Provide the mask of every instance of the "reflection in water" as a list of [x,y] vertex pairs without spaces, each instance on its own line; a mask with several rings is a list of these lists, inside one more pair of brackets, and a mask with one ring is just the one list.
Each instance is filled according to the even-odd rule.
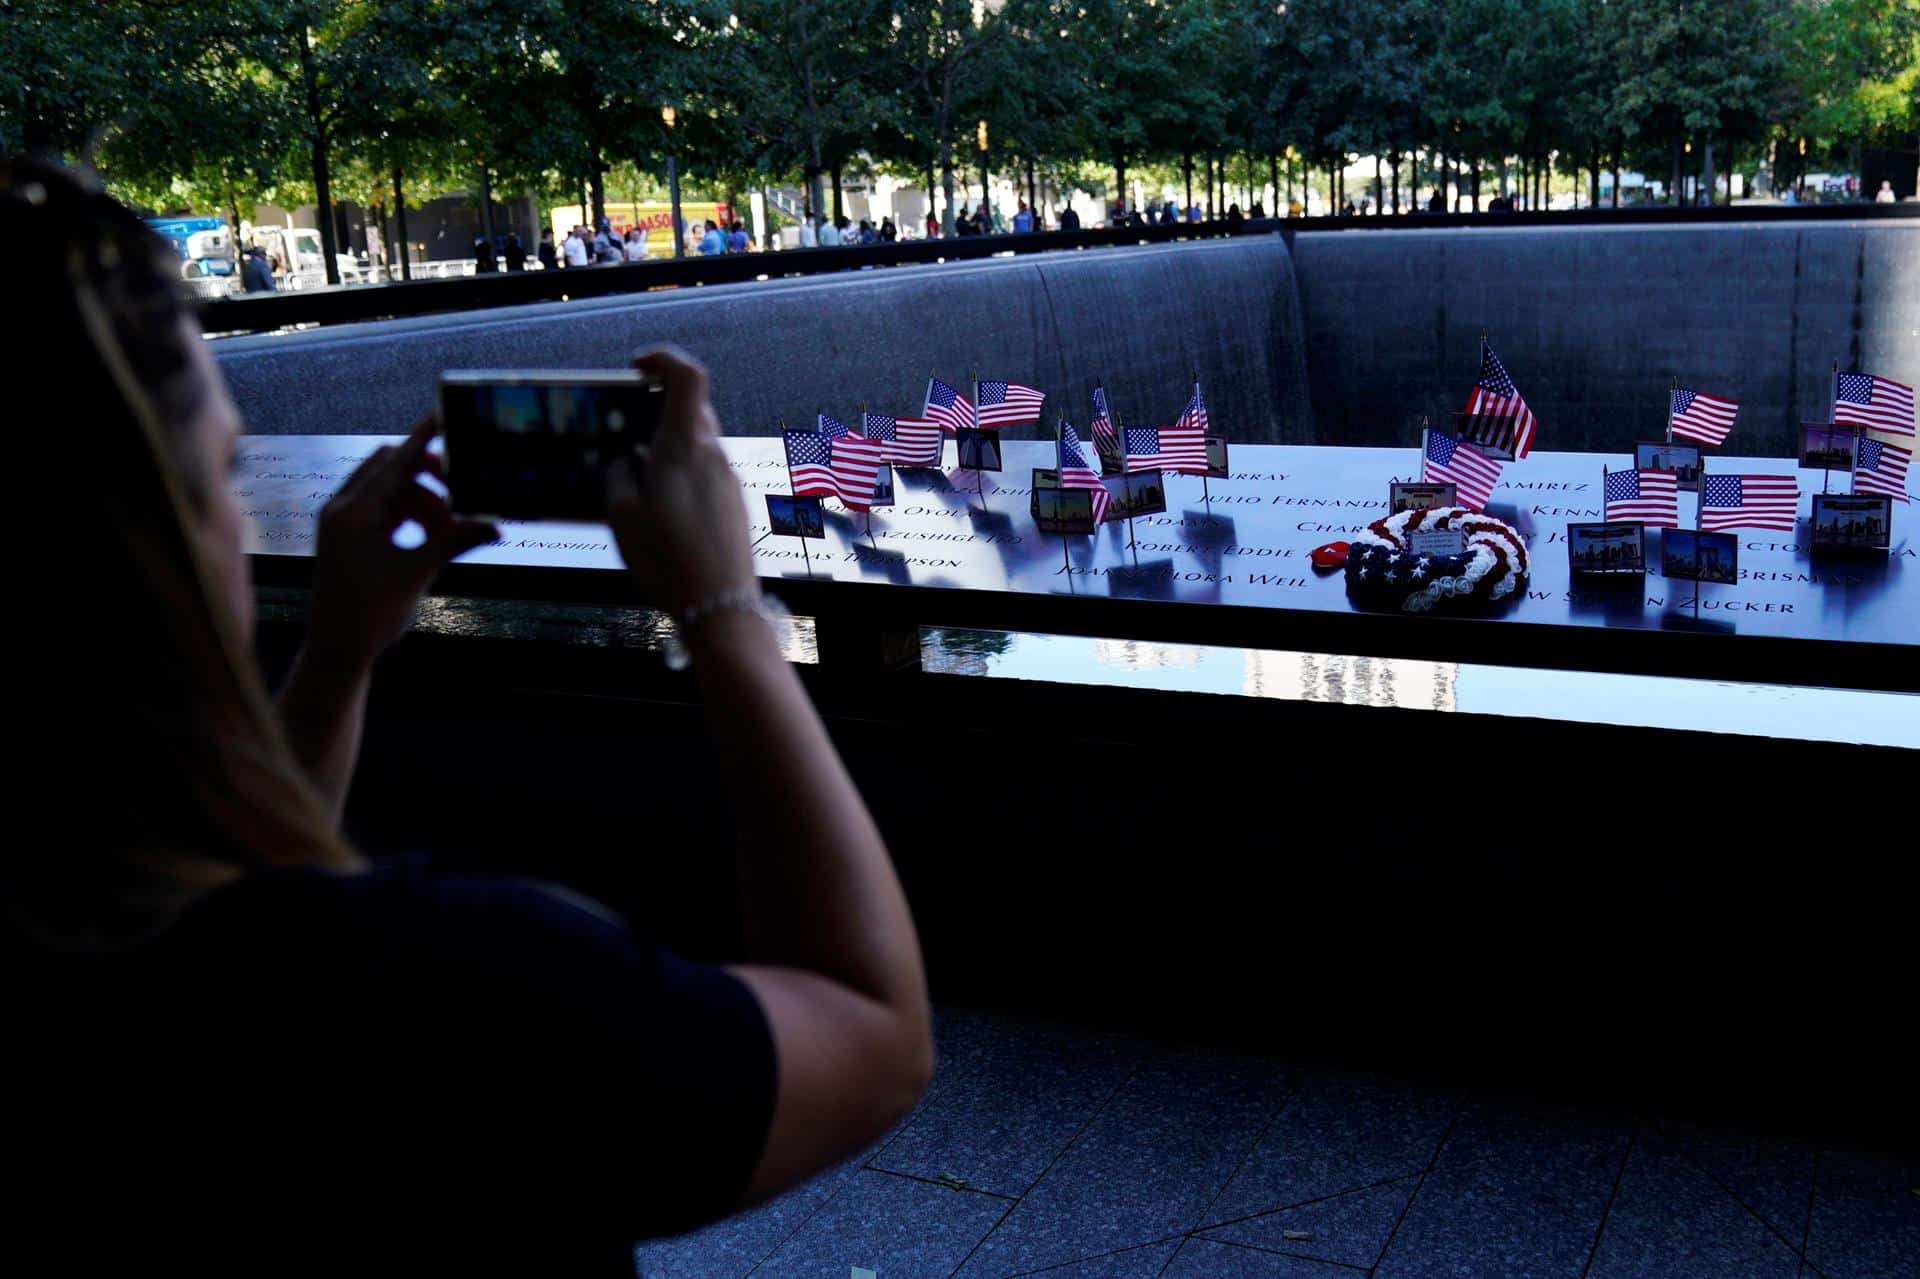
[[[427,597],[419,603],[411,630],[416,633],[459,638],[509,639],[607,649],[628,649],[655,654],[662,653],[668,631],[667,615],[649,609],[465,597]],[[307,591],[287,588],[257,588],[257,613],[263,620],[298,625],[306,621]],[[786,659],[797,664],[818,664],[814,618],[792,617],[782,647]]]
[[1128,670],[1147,670],[1192,667],[1202,659],[1200,648],[1186,645],[1143,643],[1135,641],[1093,639],[1093,659],[1102,664]]
[[1051,635],[923,630],[922,665],[927,672],[1422,710],[1510,716],[1911,748],[1920,748],[1920,697],[1905,694],[1517,668],[1411,660],[1104,640]]
[[1459,667],[1454,663],[1256,650],[1221,650],[1236,653],[1244,660],[1245,675],[1240,691],[1253,697],[1444,711],[1456,710],[1455,691]]

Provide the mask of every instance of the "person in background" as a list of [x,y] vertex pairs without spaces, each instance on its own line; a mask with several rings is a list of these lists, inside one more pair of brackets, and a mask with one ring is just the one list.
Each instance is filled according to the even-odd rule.
[[643,261],[647,258],[648,240],[648,231],[645,227],[635,226],[629,228],[625,235],[624,250],[626,261],[630,263]]
[[504,255],[507,272],[520,272],[525,270],[527,255],[516,233],[510,231],[505,240]]
[[275,291],[276,283],[264,249],[255,244],[246,250],[241,272],[244,291],[250,293]]
[[1202,206],[1197,202],[1191,204],[1187,214],[1187,221],[1190,223],[1198,223],[1203,221],[1203,215]]
[[1446,212],[1446,203],[1444,195],[1440,187],[1435,187],[1427,203],[1427,212],[1442,213]]
[[930,206],[926,221],[926,235],[928,239],[936,239],[940,237],[941,230],[939,219]]
[[1015,233],[1026,233],[1033,230],[1033,214],[1027,202],[1023,199],[1019,202],[1017,210],[1013,220],[1013,229]]
[[[60,402],[88,427],[89,480],[59,498],[87,583],[114,599],[115,625],[32,636],[35,674],[72,695],[21,711],[32,750],[22,781],[61,818],[61,847],[10,854],[0,865],[0,952],[8,979],[9,1074],[34,1102],[9,1117],[8,1155],[36,1173],[9,1193],[8,1249],[15,1255],[84,1257],[85,1274],[121,1274],[151,1265],[204,1277],[378,1273],[633,1276],[635,1239],[680,1233],[768,1197],[871,1143],[911,1109],[933,1072],[930,1008],[917,934],[884,840],[763,613],[740,484],[728,463],[705,369],[678,350],[650,350],[631,365],[664,391],[646,466],[616,462],[606,481],[608,525],[640,598],[668,613],[691,656],[711,749],[712,808],[685,817],[715,833],[693,856],[732,857],[744,940],[725,964],[685,960],[605,904],[530,877],[441,870],[419,855],[384,860],[356,847],[341,827],[377,662],[407,634],[418,602],[445,565],[500,533],[448,508],[434,418],[369,456],[317,511],[307,638],[274,696],[254,657],[256,615],[239,481],[246,427],[180,290],[178,257],[96,183],[50,165],[0,161],[0,237],[48,250],[19,256],[9,294],[34,321],[14,352],[33,367],[70,370]],[[586,840],[561,804],[545,815],[553,842]],[[635,821],[624,857],[650,856],[648,823]],[[129,1044],[165,1045],[130,1064]]]
[[1076,231],[1081,229],[1081,220],[1076,210],[1069,204],[1063,206],[1059,212],[1057,219],[1057,224],[1062,231]]
[[728,239],[728,253],[743,254],[749,252],[751,247],[751,240],[743,222],[735,218]]
[[590,258],[585,229],[581,226],[575,226],[568,234],[563,247],[565,263],[568,268],[585,267],[589,265]]
[[537,256],[543,270],[558,270],[558,258],[551,228],[543,228],[540,242],[537,248]]
[[974,215],[974,234],[983,235],[991,234],[994,230],[993,216],[988,202],[984,197]]
[[832,221],[816,215],[816,237],[820,247],[839,247],[842,243],[842,238],[839,227]]
[[892,243],[897,241],[899,237],[898,229],[889,215],[888,217],[884,217],[878,232],[878,238],[881,242]]
[[474,239],[474,247],[477,273],[496,273],[498,268],[493,246],[484,236],[476,235]]
[[609,229],[602,236],[596,238],[595,259],[597,265],[616,265],[623,264],[627,261],[624,241],[620,233]]
[[798,231],[798,243],[801,248],[817,247],[818,241],[817,220],[809,209],[800,220]]
[[1892,187],[1890,180],[1883,179],[1875,196],[1875,204],[1890,204],[1898,202]]
[[699,246],[699,253],[704,256],[716,256],[726,253],[726,238],[720,231],[717,222],[708,219],[705,223],[705,231]]
[[843,214],[835,218],[835,224],[840,236],[841,245],[851,245],[861,243],[858,230],[847,216]]
[[1231,203],[1225,218],[1225,222],[1230,230],[1236,230],[1242,227],[1246,220],[1237,202]]
[[859,225],[859,242],[864,245],[870,245],[878,242],[879,238],[878,233],[869,219],[862,219]]
[[1263,200],[1255,200],[1251,208],[1249,216],[1254,219],[1258,219],[1266,217]]

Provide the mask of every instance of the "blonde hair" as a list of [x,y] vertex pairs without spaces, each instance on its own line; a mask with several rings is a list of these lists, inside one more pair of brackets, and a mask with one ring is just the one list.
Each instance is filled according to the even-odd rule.
[[17,304],[31,317],[24,366],[32,377],[53,379],[65,412],[24,423],[35,436],[82,428],[86,447],[60,459],[78,484],[60,494],[65,518],[78,518],[82,557],[59,587],[88,592],[87,607],[108,606],[111,629],[48,626],[48,667],[72,666],[53,687],[83,690],[29,740],[44,778],[27,802],[56,807],[61,843],[40,850],[17,848],[5,858],[6,911],[13,923],[41,944],[65,949],[112,950],[153,936],[203,895],[259,867],[311,866],[346,871],[362,866],[293,755],[244,635],[221,602],[206,552],[208,486],[187,425],[204,388],[190,359],[191,315],[179,293],[174,255],[139,221],[83,178],[54,165],[17,160],[0,166],[0,237],[32,249]]

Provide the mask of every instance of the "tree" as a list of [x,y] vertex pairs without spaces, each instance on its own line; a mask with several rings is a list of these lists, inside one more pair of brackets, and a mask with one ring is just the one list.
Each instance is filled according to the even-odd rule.
[[976,74],[984,52],[1009,34],[1009,25],[989,15],[977,22],[971,0],[922,0],[914,4],[897,0],[893,8],[891,49],[895,76],[925,124],[924,134],[935,142],[945,204],[942,214],[943,235],[954,235],[954,155],[956,122],[962,118],[959,111],[977,90]]

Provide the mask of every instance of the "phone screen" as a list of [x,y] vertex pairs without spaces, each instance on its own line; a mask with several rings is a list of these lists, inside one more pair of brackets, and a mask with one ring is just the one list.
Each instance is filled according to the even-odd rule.
[[452,508],[459,513],[509,518],[604,521],[606,471],[614,461],[650,441],[660,419],[661,390],[637,373],[457,371],[443,374],[440,384],[441,415],[446,442],[447,480]]

